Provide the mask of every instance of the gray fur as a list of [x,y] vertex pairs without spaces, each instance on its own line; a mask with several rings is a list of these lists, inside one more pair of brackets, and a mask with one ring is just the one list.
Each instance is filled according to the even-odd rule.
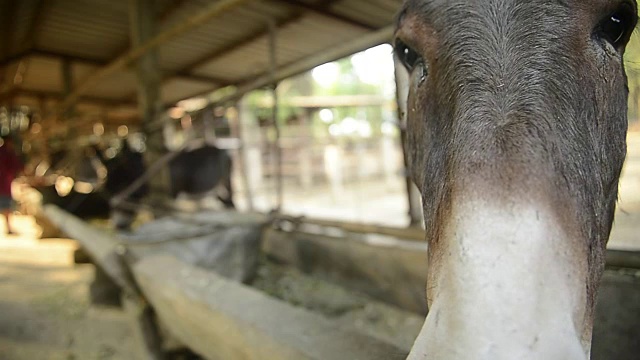
[[427,80],[411,88],[408,107],[408,151],[412,176],[422,192],[426,227],[430,246],[436,246],[456,188],[478,187],[476,191],[486,191],[487,186],[500,187],[504,193],[541,194],[551,199],[558,213],[577,225],[578,237],[586,239],[584,246],[589,270],[586,293],[592,311],[597,286],[604,267],[604,253],[613,221],[619,178],[626,152],[627,108],[628,90],[622,60],[623,49],[616,50],[592,32],[599,22],[623,1],[603,0],[407,0],[398,17],[399,28],[408,19],[434,30],[432,34],[412,34],[419,39],[429,36],[437,38],[437,46],[429,53],[420,52],[430,68]]

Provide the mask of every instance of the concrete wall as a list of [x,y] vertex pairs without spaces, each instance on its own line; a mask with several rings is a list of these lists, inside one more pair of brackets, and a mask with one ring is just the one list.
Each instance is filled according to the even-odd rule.
[[331,280],[346,287],[359,290],[383,301],[420,314],[426,314],[426,299],[427,247],[426,243],[398,240],[390,237],[378,235],[357,235],[353,234],[349,237],[336,237],[296,232],[287,232],[273,229],[265,230],[263,238],[263,249],[267,255],[279,261],[296,266],[305,272],[311,272],[324,275]]
[[232,359],[258,360],[269,359],[297,360],[314,359],[349,360],[404,359],[408,353],[393,346],[360,333],[345,329],[337,323],[321,316],[272,298],[256,290],[221,277],[212,272],[197,268],[169,256],[151,256],[143,259],[133,266],[133,272],[138,283],[162,322],[169,325],[167,329],[174,337],[205,358],[225,360]]
[[[420,314],[426,314],[426,298],[425,300],[427,253],[426,243],[406,242],[387,237],[376,237],[372,235],[360,236],[353,234],[341,237],[334,237],[327,234],[313,234],[270,229],[265,232],[263,248],[268,255],[277,260],[294,265],[306,272],[320,273],[337,283],[352,289],[360,290],[380,300]],[[637,359],[640,352],[640,270],[630,270],[622,271],[610,268],[605,272],[599,294],[595,323],[592,356],[593,360],[615,360]],[[633,267],[638,264],[638,254],[630,252],[610,251],[607,257],[610,265]]]
[[634,360],[640,358],[640,271],[617,271],[609,270],[604,275],[602,285],[599,292],[594,331],[592,350],[592,360]]

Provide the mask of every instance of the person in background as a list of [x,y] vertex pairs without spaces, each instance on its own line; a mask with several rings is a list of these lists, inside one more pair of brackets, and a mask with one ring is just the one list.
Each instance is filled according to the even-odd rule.
[[13,234],[10,224],[9,216],[12,211],[13,200],[11,190],[11,184],[23,167],[22,162],[15,152],[13,141],[10,137],[2,138],[0,149],[0,209],[6,221],[6,229],[8,234]]

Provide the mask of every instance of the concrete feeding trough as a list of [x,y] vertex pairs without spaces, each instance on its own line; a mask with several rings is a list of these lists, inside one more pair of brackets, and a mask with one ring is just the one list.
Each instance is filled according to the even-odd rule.
[[[372,233],[355,228],[288,218],[268,219],[264,216],[233,213],[205,213],[165,220],[127,237],[125,243],[68,215],[56,208],[47,208],[46,212],[57,225],[82,243],[97,264],[125,290],[139,293],[151,306],[153,316],[138,307],[134,313],[141,324],[141,336],[152,353],[154,338],[144,333],[145,325],[158,319],[171,337],[204,357],[214,359],[280,359],[384,359],[405,358],[427,312],[425,295],[427,244],[418,240],[415,230],[410,230],[406,238],[400,230]],[[640,331],[640,278],[639,253],[609,250],[607,254],[607,268],[599,295],[592,354],[593,359],[634,359],[640,349],[637,335]],[[217,251],[218,257],[206,257],[216,252],[209,248],[211,241],[235,245],[222,247],[232,252]],[[217,233],[225,235],[215,240],[208,238]],[[216,264],[225,264],[223,269],[215,269]],[[229,236],[245,240],[229,241]]]
[[[305,272],[320,275],[347,288],[359,290],[379,300],[418,314],[426,314],[427,242],[416,242],[417,237],[414,229],[388,231],[384,229],[378,233],[361,231],[352,225],[344,227],[337,223],[317,225],[315,220],[305,224],[304,219],[287,218],[264,231],[263,248],[267,255],[283,263],[294,266]],[[592,349],[592,359],[636,359],[640,349],[640,274],[640,252],[607,249],[607,267],[599,290]]]
[[[417,335],[421,321],[419,316],[406,312],[389,310],[387,305],[370,303],[362,300],[348,300],[359,305],[350,308],[329,303],[337,292],[325,290],[327,301],[316,295],[310,304],[301,304],[299,291],[295,297],[280,293],[280,298],[243,283],[259,282],[259,286],[272,293],[276,281],[267,279],[276,265],[261,272],[267,265],[257,265],[255,275],[237,275],[255,266],[251,256],[246,256],[245,263],[235,266],[241,270],[224,277],[217,271],[194,265],[200,258],[185,250],[187,243],[204,236],[197,228],[210,232],[217,224],[226,223],[226,229],[217,230],[250,239],[266,222],[265,217],[247,221],[248,216],[237,214],[223,215],[227,218],[202,222],[190,216],[189,222],[193,225],[182,230],[166,222],[157,229],[165,229],[154,236],[149,232],[136,233],[125,241],[92,226],[55,207],[47,206],[45,213],[71,237],[78,240],[98,267],[123,290],[125,307],[137,321],[138,334],[144,346],[145,356],[158,357],[166,350],[165,337],[172,343],[178,342],[207,359],[401,359],[407,356],[414,334],[386,339],[382,332],[368,331],[367,321],[380,322],[380,317],[390,313],[395,314],[397,328],[410,326]],[[221,252],[228,260],[235,253],[247,251],[256,241],[249,240],[231,252]],[[182,245],[169,250],[176,243],[168,238],[176,234],[183,234]],[[337,309],[337,315],[319,311],[313,311],[314,307]],[[297,297],[298,301],[295,305],[284,300]],[[354,309],[369,314],[358,317]],[[224,242],[224,238],[213,241]],[[232,230],[236,224],[239,230]]]

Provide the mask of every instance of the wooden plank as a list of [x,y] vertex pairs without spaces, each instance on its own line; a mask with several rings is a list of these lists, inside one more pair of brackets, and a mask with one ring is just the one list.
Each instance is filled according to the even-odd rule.
[[426,241],[424,229],[417,227],[412,227],[404,228],[390,227],[372,224],[345,222],[332,220],[316,219],[304,217],[296,217],[280,215],[275,218],[280,221],[289,222],[300,231],[305,231],[304,225],[306,224],[339,229],[347,232],[351,232],[365,234],[365,233],[385,235],[396,237],[402,240],[419,241],[423,242]]
[[105,232],[89,225],[83,221],[53,205],[44,205],[44,214],[66,234],[80,243],[96,265],[100,266],[115,283],[123,289],[128,290],[136,288],[128,276],[128,272],[123,265],[118,254],[118,240]]
[[45,205],[44,214],[66,234],[80,243],[96,266],[106,273],[113,282],[123,290],[122,299],[125,310],[130,316],[140,345],[138,350],[142,358],[157,360],[165,358],[161,348],[161,338],[155,323],[155,319],[152,310],[140,292],[124,259],[126,251],[119,243],[118,239],[97,228],[93,227],[76,217],[52,205]]
[[273,359],[289,359],[293,360],[314,359],[350,360],[403,359],[407,356],[402,350],[359,333],[348,330],[321,316],[279,301],[249,287],[225,279],[215,274],[181,262],[171,256],[150,256],[143,259],[133,266],[133,272],[138,283],[151,302],[159,317],[170,333],[206,359]]

